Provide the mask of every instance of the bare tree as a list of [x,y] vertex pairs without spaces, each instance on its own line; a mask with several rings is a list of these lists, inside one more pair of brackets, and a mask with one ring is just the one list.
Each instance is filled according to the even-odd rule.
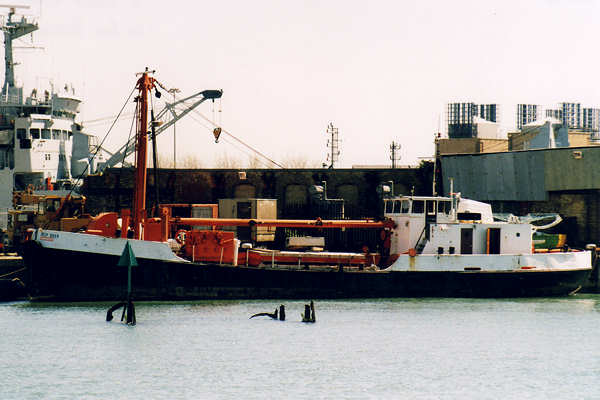
[[257,155],[252,155],[254,156],[249,156],[248,161],[248,168],[252,169],[265,168],[265,166],[263,162],[261,162],[261,161]]
[[163,154],[158,154],[158,164],[159,168],[173,168],[174,165],[173,160],[169,155]]
[[181,165],[182,168],[193,169],[203,168],[204,164],[201,159],[200,160],[196,154],[186,154],[182,159],[180,163],[178,161],[178,165]]
[[239,159],[233,158],[227,155],[227,153],[223,153],[215,158],[215,168],[228,169],[242,168],[242,163]]
[[288,155],[283,162],[286,168],[319,168],[320,166],[319,161],[311,160],[301,155]]

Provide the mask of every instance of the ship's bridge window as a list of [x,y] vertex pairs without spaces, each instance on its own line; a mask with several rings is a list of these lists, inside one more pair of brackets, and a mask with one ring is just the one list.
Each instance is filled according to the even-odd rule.
[[400,213],[407,214],[405,213],[409,213],[410,207],[410,201],[408,200],[402,200],[401,204],[401,208]]
[[56,199],[52,200],[50,200],[48,204],[46,210],[50,212],[56,212],[60,207],[60,200]]
[[17,138],[18,139],[26,139],[26,134],[27,130],[23,128],[19,128],[16,130]]
[[386,200],[385,203],[385,212],[388,213],[393,213],[393,201],[391,200]]
[[49,139],[51,138],[51,134],[49,129],[42,129],[42,139]]
[[62,136],[62,140],[68,140],[68,132],[66,130],[62,130],[61,132]]
[[451,201],[438,201],[438,213],[450,214],[451,208]]
[[30,129],[31,138],[34,139],[39,139],[40,137],[40,129],[38,128],[34,128]]
[[61,132],[62,131],[53,129],[52,132],[52,139],[55,140],[60,140],[60,134]]
[[423,214],[424,212],[424,201],[422,200],[413,200],[412,207],[412,213],[415,214]]
[[436,213],[436,201],[434,200],[427,200],[426,203],[427,214],[430,215],[435,215]]

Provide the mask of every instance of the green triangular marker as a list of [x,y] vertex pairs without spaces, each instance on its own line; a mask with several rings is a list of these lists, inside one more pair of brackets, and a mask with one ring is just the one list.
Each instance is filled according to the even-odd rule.
[[118,266],[122,266],[126,267],[133,266],[138,266],[138,264],[134,253],[128,240],[117,265]]
[[128,283],[127,292],[128,300],[132,299],[131,298],[132,278],[131,267],[138,265],[135,255],[130,245],[128,240],[117,265],[118,266],[124,266],[128,267]]

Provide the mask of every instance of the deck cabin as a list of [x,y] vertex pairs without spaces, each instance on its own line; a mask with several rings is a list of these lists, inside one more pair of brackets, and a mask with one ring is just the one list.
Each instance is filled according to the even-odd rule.
[[402,196],[384,199],[384,216],[393,220],[397,226],[391,237],[391,254],[411,253],[448,255],[457,254],[530,254],[532,250],[532,239],[533,229],[531,224],[499,222],[494,221],[490,204],[460,198],[459,195],[450,197]]

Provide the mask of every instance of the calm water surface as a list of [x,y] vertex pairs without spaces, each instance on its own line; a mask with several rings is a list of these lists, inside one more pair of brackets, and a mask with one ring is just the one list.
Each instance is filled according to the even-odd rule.
[[579,295],[571,298],[520,300],[419,299],[343,301],[316,301],[316,324],[306,324],[299,322],[304,302],[284,301],[288,319],[284,322],[248,316],[260,312],[271,312],[282,302],[268,301],[166,303],[136,303],[138,324],[133,327],[119,323],[120,312],[115,313],[115,320],[106,323],[105,316],[110,303],[60,304],[0,303],[1,362],[0,367],[0,399],[261,399],[265,398],[436,399],[600,399],[600,296]]

